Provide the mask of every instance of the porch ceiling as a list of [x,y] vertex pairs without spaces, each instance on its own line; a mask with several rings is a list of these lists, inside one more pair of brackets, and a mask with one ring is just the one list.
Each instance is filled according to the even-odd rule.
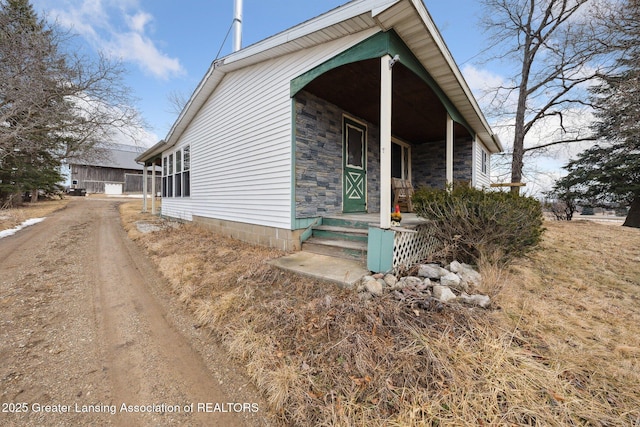
[[[393,68],[392,134],[411,143],[420,143],[446,140],[446,109],[432,89],[410,70],[401,63],[396,63]],[[336,105],[348,112],[373,123],[379,124],[380,108],[380,60],[376,58],[352,63],[335,68],[319,76],[306,86],[305,90]],[[455,138],[471,136],[464,126],[455,124]]]

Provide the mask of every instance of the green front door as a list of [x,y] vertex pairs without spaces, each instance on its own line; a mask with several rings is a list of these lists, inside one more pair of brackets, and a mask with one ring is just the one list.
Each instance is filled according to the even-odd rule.
[[366,126],[344,117],[343,130],[343,211],[347,213],[367,211],[366,188],[366,165],[367,143]]

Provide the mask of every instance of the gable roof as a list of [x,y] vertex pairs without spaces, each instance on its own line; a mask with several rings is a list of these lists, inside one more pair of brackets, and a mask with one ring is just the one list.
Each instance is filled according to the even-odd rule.
[[113,146],[107,148],[101,149],[99,153],[94,156],[83,159],[76,159],[69,163],[75,165],[102,167],[108,168],[134,170],[143,170],[143,166],[136,162],[136,158],[142,154],[143,147],[131,146],[120,144],[113,144]]
[[493,152],[502,151],[502,146],[497,136],[493,133],[430,15],[421,0],[354,0],[328,12],[224,57],[214,61],[173,125],[165,139],[138,157],[138,161],[146,160],[158,155],[164,150],[174,145],[223,78],[226,73],[254,64],[374,28],[386,31],[393,29],[410,49],[486,146]]

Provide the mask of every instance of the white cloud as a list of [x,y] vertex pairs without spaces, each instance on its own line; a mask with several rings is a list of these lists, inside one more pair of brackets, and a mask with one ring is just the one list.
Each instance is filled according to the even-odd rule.
[[138,12],[132,16],[130,15],[126,16],[126,20],[131,30],[137,33],[144,33],[146,25],[153,20],[153,16],[145,12]]
[[184,73],[184,69],[177,58],[173,58],[160,50],[149,34],[148,26],[153,20],[153,15],[141,10],[136,0],[69,0],[63,3],[56,0],[40,0],[43,6],[49,6],[49,15],[59,23],[84,37],[96,48],[121,59],[135,64],[148,74],[161,79],[166,79]]
[[184,71],[178,59],[169,57],[158,50],[152,40],[140,33],[136,32],[128,32],[120,34],[115,34],[110,42],[105,43],[105,47],[114,55],[126,61],[138,63],[145,71],[162,79],[167,79],[172,76],[182,74]]
[[517,103],[517,92],[504,89],[497,89],[508,87],[509,83],[507,78],[486,69],[478,68],[469,64],[463,67],[462,72],[467,83],[478,101],[482,110],[489,119],[493,116],[502,116],[501,111],[510,110],[515,111]]
[[160,139],[156,134],[148,131],[140,127],[135,127],[131,126],[125,129],[114,129],[109,140],[111,143],[137,146],[144,150],[156,144]]
[[490,89],[498,87],[504,84],[504,77],[485,69],[476,68],[474,65],[466,65],[461,69],[467,83],[474,93],[483,93]]

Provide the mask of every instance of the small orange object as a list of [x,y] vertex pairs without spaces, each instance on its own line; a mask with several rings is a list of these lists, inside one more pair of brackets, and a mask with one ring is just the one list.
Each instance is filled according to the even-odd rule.
[[395,207],[395,213],[400,213],[400,208],[398,204],[396,204]]

